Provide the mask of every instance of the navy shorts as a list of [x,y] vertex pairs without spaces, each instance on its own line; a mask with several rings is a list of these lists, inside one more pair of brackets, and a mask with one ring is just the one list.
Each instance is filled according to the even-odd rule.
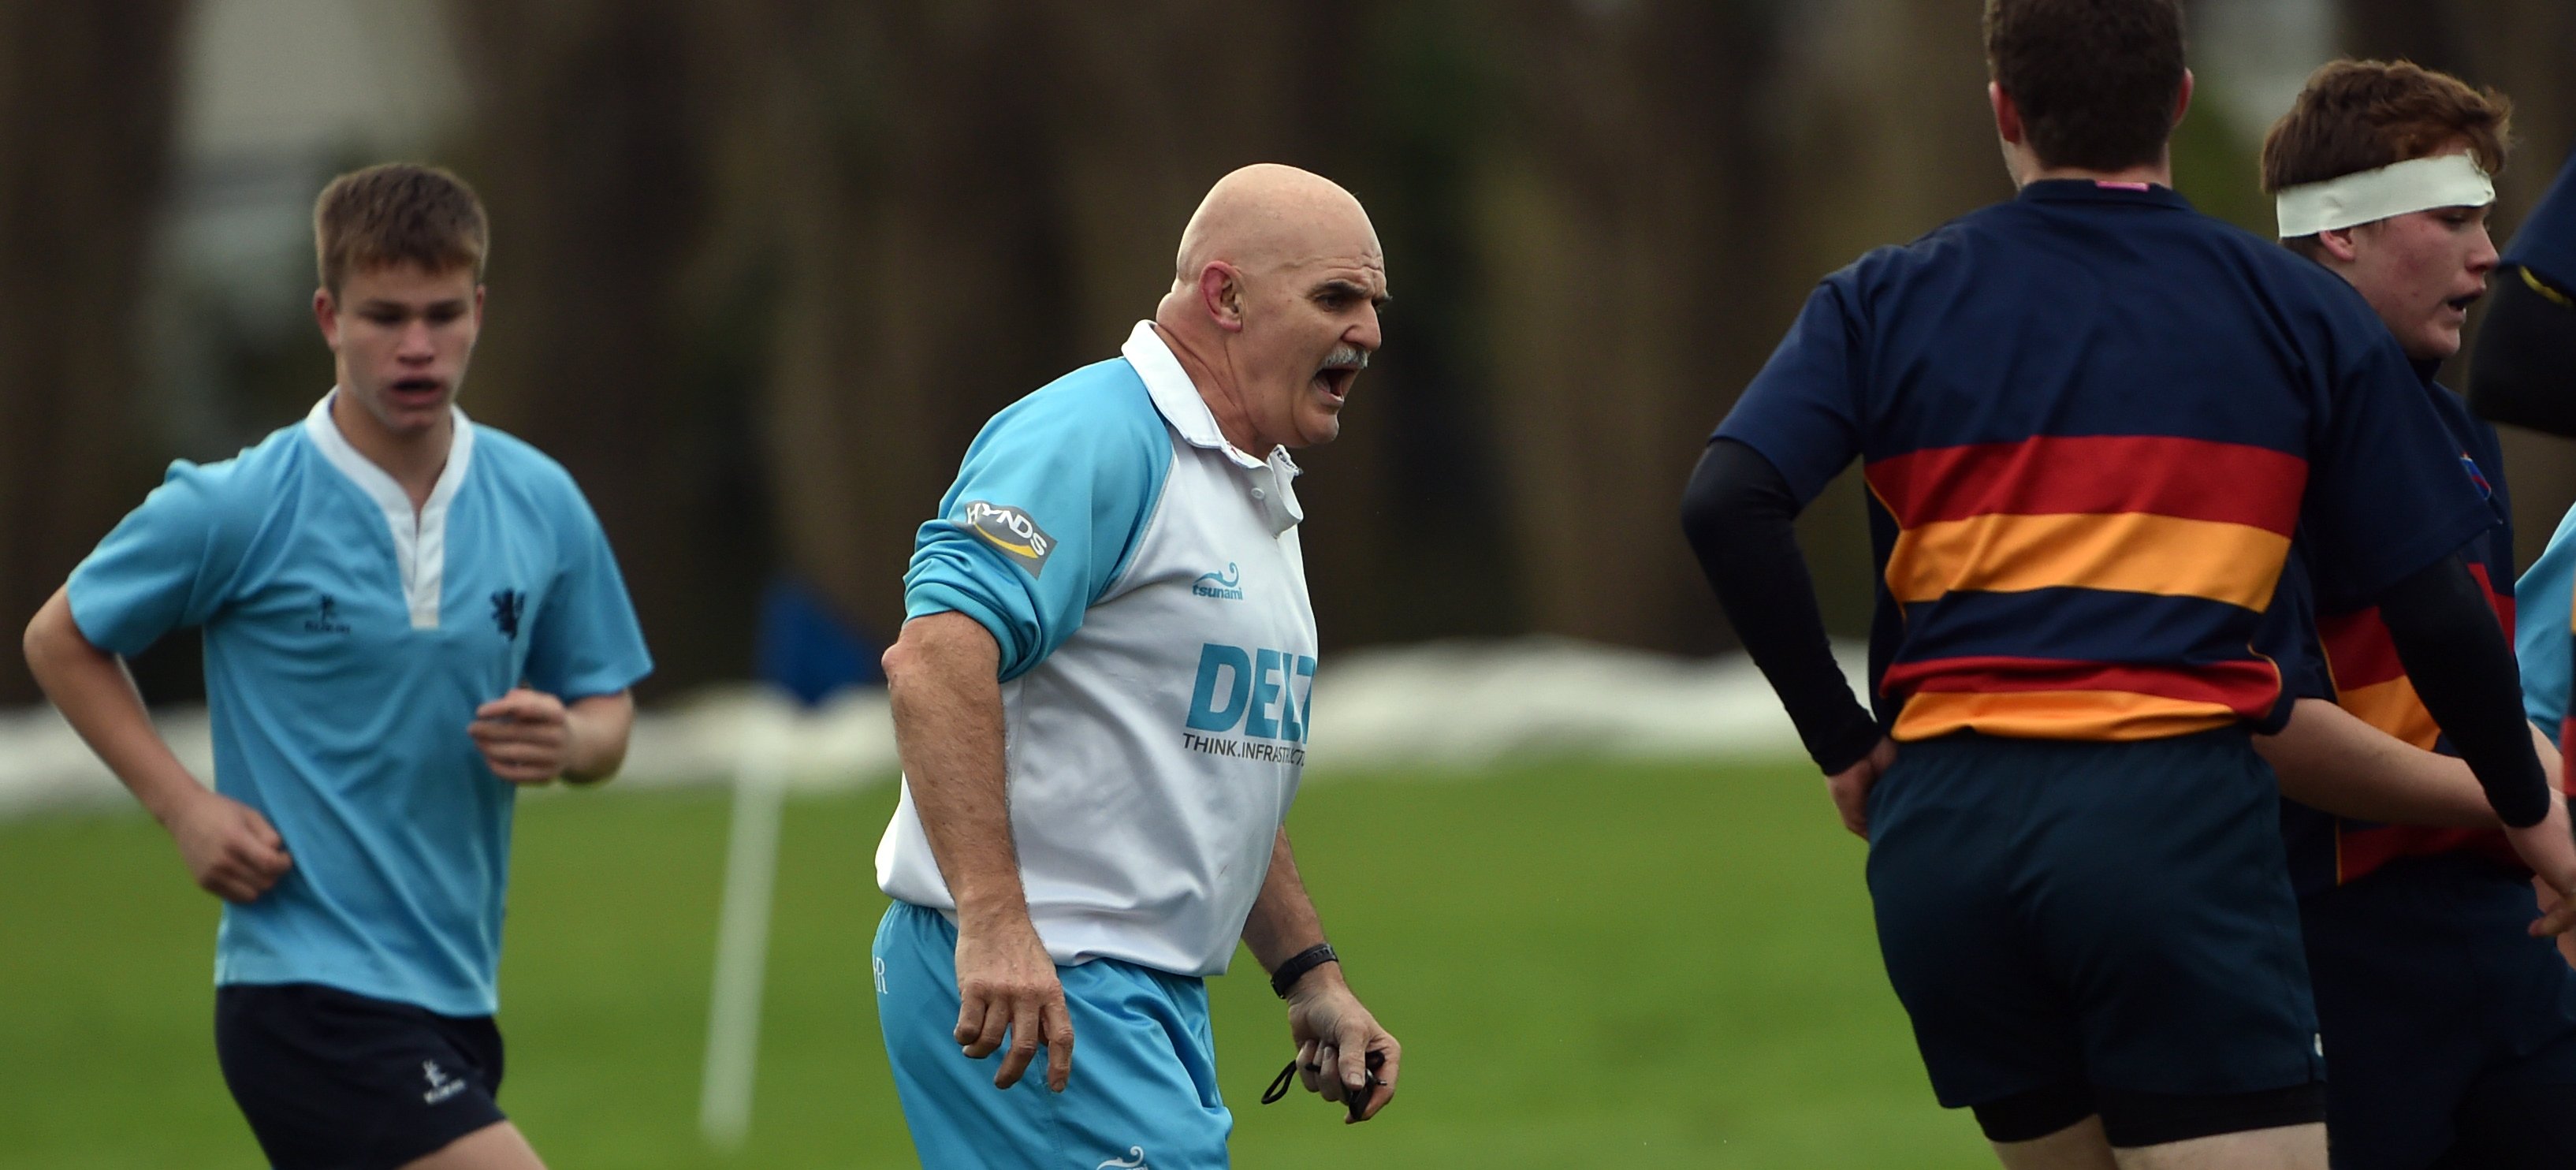
[[494,1101],[503,1073],[502,1038],[490,1017],[446,1017],[412,1005],[375,999],[316,984],[253,985],[219,985],[216,997],[216,1049],[226,1083],[275,1170],[391,1170],[436,1151],[461,1137],[506,1119]]
[[2316,1084],[2324,1074],[2297,910],[2278,833],[2278,783],[2241,729],[2118,744],[2017,739],[1964,734],[1899,745],[1896,762],[1871,791],[1868,877],[1884,959],[1940,1102],[1949,1107],[1986,1105],[2026,1093],[2077,1088],[2200,1098],[2273,1092]]
[[[2576,974],[2551,940],[2528,938],[2524,928],[2539,914],[2529,879],[2477,856],[2456,854],[2400,861],[2355,882],[2305,898],[2302,914],[2330,1072],[2329,1128],[2336,1170],[2424,1170],[2464,1143],[2508,1150],[2529,1133],[2482,1133],[2483,1129],[2534,1130],[2541,1120],[2485,1116],[2463,1109],[2499,1097],[2546,1101],[2532,1090],[2559,1085],[2556,1113],[2576,1113]],[[2554,1157],[2530,1165],[2576,1166],[2576,1153],[2560,1145]],[[2499,1170],[2511,1165],[2490,1154],[2476,1162]]]

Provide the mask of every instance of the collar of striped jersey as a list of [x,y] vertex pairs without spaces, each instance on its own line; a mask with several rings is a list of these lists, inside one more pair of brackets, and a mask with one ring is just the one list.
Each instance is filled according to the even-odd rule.
[[331,406],[340,390],[336,386],[308,412],[303,428],[309,440],[332,466],[365,493],[383,513],[391,535],[413,629],[437,628],[443,582],[445,522],[448,509],[466,475],[473,448],[473,429],[461,409],[452,405],[452,437],[447,462],[427,499],[415,513],[407,492],[390,474],[353,448],[331,417]]
[[1274,448],[1266,461],[1236,448],[1224,437],[1210,407],[1150,320],[1139,322],[1122,348],[1122,355],[1139,374],[1157,408],[1186,441],[1200,448],[1221,451],[1238,464],[1251,469],[1270,465],[1287,478],[1302,474],[1284,446]]

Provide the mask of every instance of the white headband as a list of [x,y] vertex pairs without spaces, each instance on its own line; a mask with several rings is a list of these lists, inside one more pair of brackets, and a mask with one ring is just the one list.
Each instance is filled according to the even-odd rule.
[[2284,188],[2275,195],[2280,239],[2287,239],[2356,226],[2395,216],[2442,207],[2490,205],[2496,199],[2491,179],[2467,153],[2454,153],[2410,160],[2377,169],[2349,174],[2328,181]]

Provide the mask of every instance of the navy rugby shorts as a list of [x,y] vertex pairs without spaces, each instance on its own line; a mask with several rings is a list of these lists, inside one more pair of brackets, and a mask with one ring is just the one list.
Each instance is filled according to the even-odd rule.
[[2110,743],[2008,739],[1967,733],[1899,745],[1895,764],[1871,791],[1868,877],[1885,964],[1942,1105],[1985,1106],[2020,1094],[2068,1087],[2198,1097],[2276,1092],[2319,1082],[2324,1070],[2297,909],[2278,833],[2278,781],[2239,728],[2166,739]]
[[[2465,1150],[2516,1151],[2543,1137],[2549,1118],[2476,1108],[2483,1101],[2516,1099],[2559,1114],[2555,1135],[2567,1133],[2566,1114],[2576,1113],[2576,974],[2551,940],[2529,938],[2525,928],[2539,913],[2529,877],[2470,854],[2400,860],[2347,885],[2309,896],[2301,906],[2329,1070],[2328,1123],[2336,1170],[2419,1170]],[[2511,1167],[2576,1165],[2565,1136],[2550,1136],[2556,1151],[2526,1160],[2492,1152],[2460,1162],[2501,1170]]]
[[225,1082],[275,1170],[393,1170],[505,1118],[494,1100],[503,1074],[502,1039],[491,1017],[457,1018],[316,984],[219,985],[216,998],[216,1047]]

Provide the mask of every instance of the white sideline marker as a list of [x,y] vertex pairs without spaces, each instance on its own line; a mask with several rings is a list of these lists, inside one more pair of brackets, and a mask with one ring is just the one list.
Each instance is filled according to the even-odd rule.
[[726,873],[715,959],[700,1118],[702,1136],[711,1146],[727,1152],[739,1150],[747,1137],[753,1100],[767,945],[786,783],[784,717],[764,711],[745,719],[734,786]]

